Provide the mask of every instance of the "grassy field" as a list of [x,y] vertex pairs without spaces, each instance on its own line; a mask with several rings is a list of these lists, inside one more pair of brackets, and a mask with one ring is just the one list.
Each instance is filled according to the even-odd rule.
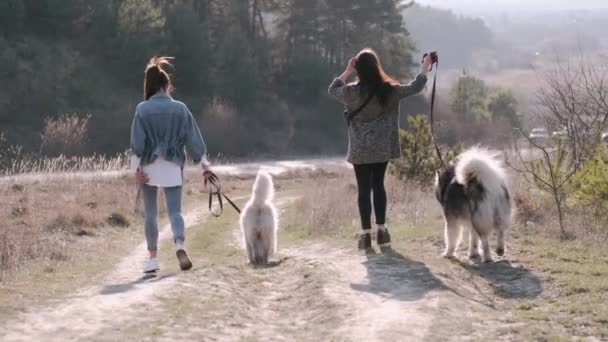
[[[398,316],[408,317],[407,310],[412,306],[416,316],[432,311],[424,337],[430,340],[451,336],[458,339],[565,341],[608,339],[608,253],[599,241],[605,238],[591,230],[573,236],[571,240],[561,240],[547,208],[537,203],[544,214],[532,215],[527,207],[525,220],[518,219],[511,229],[507,257],[490,264],[478,264],[467,260],[463,249],[456,261],[440,258],[443,247],[442,216],[430,190],[388,178],[390,230],[393,238],[392,252],[376,250],[377,255],[361,255],[355,250],[358,222],[354,179],[349,171],[291,172],[276,179],[278,203],[281,209],[281,227],[278,254],[270,268],[248,267],[239,239],[236,213],[229,208],[220,219],[210,218],[188,229],[187,247],[195,264],[193,271],[179,274],[170,240],[161,246],[161,262],[168,270],[158,281],[170,281],[170,288],[159,292],[144,305],[146,314],[115,329],[102,330],[101,336],[126,339],[143,337],[154,340],[210,336],[220,340],[284,338],[350,340],[350,330],[342,330],[344,323],[359,319],[353,305],[365,294],[368,300],[383,298],[378,307],[400,298]],[[3,320],[14,318],[39,306],[56,305],[81,288],[95,284],[143,238],[140,219],[129,212],[134,195],[128,178],[74,185],[69,183],[9,184],[2,189],[5,199],[1,208],[9,219],[1,223],[5,239],[2,249],[3,277],[0,286],[0,306]],[[191,183],[185,197],[187,210],[200,210],[206,199],[200,183]],[[226,189],[237,199],[250,191],[252,177],[226,179]],[[129,226],[113,226],[107,218],[120,212]],[[358,285],[359,278],[349,278],[349,269],[356,273],[362,264],[364,284]],[[432,301],[440,303],[420,309],[414,303]],[[22,205],[24,214],[11,214],[17,204]],[[21,221],[24,231],[8,230]],[[45,246],[37,249],[27,249],[28,244]],[[6,249],[9,239],[13,245],[23,247]],[[571,230],[580,230],[572,219]],[[73,192],[70,198],[58,195]],[[373,305],[366,309],[375,314]],[[60,228],[48,230],[54,224]]]

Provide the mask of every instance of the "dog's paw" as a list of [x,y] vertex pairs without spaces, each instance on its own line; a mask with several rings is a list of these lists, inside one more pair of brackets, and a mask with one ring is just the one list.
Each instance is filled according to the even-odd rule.
[[448,259],[450,259],[454,258],[454,256],[453,252],[451,253],[446,251],[441,254],[441,257]]
[[490,256],[486,257],[484,257],[483,260],[484,263],[491,263],[493,262],[493,258]]
[[471,260],[477,260],[482,256],[477,252],[469,252],[468,257]]

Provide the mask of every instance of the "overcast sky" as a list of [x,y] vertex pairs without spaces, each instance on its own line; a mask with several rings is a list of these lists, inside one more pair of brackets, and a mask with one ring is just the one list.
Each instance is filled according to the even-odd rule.
[[467,13],[494,12],[535,11],[546,9],[554,10],[575,9],[587,9],[608,8],[608,0],[415,0],[420,4],[452,9],[461,12]]

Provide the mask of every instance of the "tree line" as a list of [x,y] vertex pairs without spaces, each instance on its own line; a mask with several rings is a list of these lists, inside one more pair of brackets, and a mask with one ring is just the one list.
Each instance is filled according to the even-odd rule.
[[6,86],[0,97],[0,125],[7,140],[29,151],[39,151],[46,120],[73,113],[84,119],[89,116],[87,140],[73,143],[83,144],[82,153],[116,153],[128,148],[129,129],[135,105],[142,99],[141,90],[145,63],[153,55],[175,56],[175,97],[187,103],[199,121],[212,151],[234,156],[276,154],[330,154],[344,150],[345,135],[340,106],[326,96],[326,86],[359,48],[368,46],[377,49],[390,72],[403,80],[411,75],[414,47],[401,14],[409,4],[398,0],[117,0],[99,1],[77,0],[5,0],[0,5],[0,77]]

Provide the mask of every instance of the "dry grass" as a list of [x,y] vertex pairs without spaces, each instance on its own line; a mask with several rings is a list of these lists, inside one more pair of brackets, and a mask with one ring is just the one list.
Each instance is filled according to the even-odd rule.
[[42,149],[45,154],[54,156],[59,155],[74,155],[83,151],[87,138],[88,124],[91,117],[90,114],[80,118],[77,114],[66,114],[57,118],[46,118],[45,125],[41,135],[42,139]]
[[[511,178],[516,213],[515,218],[514,230],[526,235],[531,234],[541,235],[546,238],[555,238],[559,233],[559,226],[555,204],[549,194],[545,193],[534,188],[520,174],[513,174]],[[602,247],[608,240],[608,232],[605,228],[608,222],[605,217],[598,216],[593,208],[578,203],[573,199],[566,201],[565,210],[565,227],[570,239],[592,247]]]
[[67,157],[63,155],[52,158],[41,158],[34,156],[25,156],[12,161],[9,166],[0,171],[0,176],[20,175],[21,176],[30,174],[45,175],[56,173],[96,172],[100,172],[126,170],[129,162],[129,154],[126,152],[113,157],[108,157],[100,155],[96,155],[85,157]]
[[[29,265],[42,264],[52,268],[59,263],[71,260],[83,245],[89,246],[92,254],[96,253],[103,254],[103,250],[109,236],[119,238],[124,234],[135,234],[143,240],[141,215],[134,215],[136,189],[131,177],[128,173],[123,176],[111,177],[65,177],[49,178],[41,177],[35,178],[21,177],[0,179],[0,217],[5,218],[0,223],[0,283],[14,279],[30,269]],[[185,211],[194,204],[206,205],[207,196],[200,172],[191,169],[186,172],[186,181],[184,194],[184,205]],[[223,190],[231,196],[240,195],[249,191],[254,175],[245,176],[222,177]],[[110,169],[124,162],[125,156],[99,163],[94,160],[83,163],[75,161],[74,168],[81,170],[93,169],[97,170]],[[50,174],[49,170],[65,170],[65,164],[56,159],[56,165],[44,164],[37,170],[44,170]],[[162,220],[167,210],[162,190],[159,194],[159,212]],[[284,176],[277,179],[277,188],[294,185],[290,179]],[[231,210],[227,205],[226,210]]]
[[[357,187],[354,175],[351,170],[334,174],[331,178],[324,177],[313,186],[307,187],[303,190],[301,199],[296,202],[297,221],[305,224],[311,234],[336,234],[340,232],[355,232],[360,227],[357,203]],[[432,193],[422,189],[414,183],[400,181],[395,177],[387,175],[385,186],[387,191],[388,203],[387,223],[405,224],[409,226],[415,226],[427,224],[441,216],[440,211]]]
[[0,205],[0,216],[4,218],[0,223],[0,282],[31,262],[46,262],[65,261],[71,257],[69,251],[74,249],[82,238],[96,238],[103,240],[108,230],[127,228],[135,218],[129,212],[133,199],[133,187],[130,181],[125,178],[117,179],[73,182],[68,180],[22,184],[11,182],[0,183],[1,200]]

